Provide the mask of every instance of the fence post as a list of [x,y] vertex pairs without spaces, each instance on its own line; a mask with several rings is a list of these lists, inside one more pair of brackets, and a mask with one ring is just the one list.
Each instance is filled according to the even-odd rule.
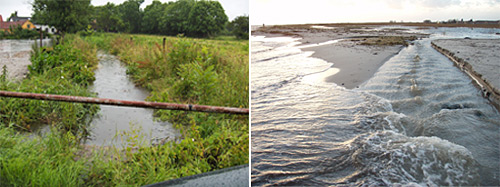
[[163,41],[163,52],[165,52],[166,38],[164,36]]
[[41,27],[39,28],[40,34],[40,50],[43,46],[42,41],[43,36],[42,29]]

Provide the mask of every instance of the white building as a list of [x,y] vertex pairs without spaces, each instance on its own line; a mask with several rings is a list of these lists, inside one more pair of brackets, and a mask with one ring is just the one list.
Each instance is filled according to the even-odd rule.
[[37,29],[41,29],[41,30],[51,34],[53,34],[57,33],[57,29],[56,28],[52,26],[42,25],[35,24],[35,26]]

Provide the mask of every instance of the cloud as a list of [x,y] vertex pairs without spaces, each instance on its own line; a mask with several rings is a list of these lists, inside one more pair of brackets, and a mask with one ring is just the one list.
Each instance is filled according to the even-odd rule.
[[424,0],[420,1],[420,3],[423,7],[432,8],[444,8],[450,6],[456,5],[460,5],[461,3],[461,1],[459,0]]
[[403,1],[401,0],[386,0],[386,4],[390,7],[388,8],[397,9],[403,9]]
[[[462,0],[384,0],[388,7],[392,9],[399,9],[399,10],[407,8],[412,7],[418,6],[419,7],[435,9],[446,8],[450,6],[458,5],[462,4]],[[489,0],[492,1],[500,1],[500,0]]]

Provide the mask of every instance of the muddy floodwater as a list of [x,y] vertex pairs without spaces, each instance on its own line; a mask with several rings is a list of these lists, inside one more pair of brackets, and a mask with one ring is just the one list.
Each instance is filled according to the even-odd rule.
[[[7,68],[8,76],[10,80],[18,81],[26,77],[28,70],[27,66],[31,64],[30,57],[30,53],[32,49],[32,46],[36,41],[39,45],[39,40],[0,40],[0,73],[4,65]],[[51,39],[45,39],[41,42],[43,42],[43,46],[47,46],[51,43]]]
[[252,185],[259,186],[278,185],[305,186],[376,186],[414,185],[429,186],[451,185],[478,186],[500,186],[500,114],[473,84],[471,78],[461,71],[447,58],[431,47],[431,40],[468,37],[475,38],[498,38],[499,29],[437,28],[422,30],[405,27],[410,32],[421,32],[430,34],[429,38],[418,40],[388,60],[372,77],[358,88],[348,89],[336,84],[315,80],[314,76],[331,68],[333,64],[310,56],[314,52],[303,51],[297,47],[300,43],[295,37],[268,38],[261,36],[252,36],[251,75],[252,92],[251,171]]
[[[169,140],[174,140],[180,137],[179,131],[173,127],[173,125],[167,122],[163,122],[155,121],[153,117],[153,109],[127,107],[107,106],[101,104],[101,109],[97,116],[93,119],[90,131],[90,138],[86,143],[92,145],[105,146],[109,146],[113,145],[119,147],[138,141],[147,144],[154,142]],[[139,87],[135,86],[133,82],[129,79],[126,73],[126,68],[115,56],[103,53],[98,53],[99,63],[98,68],[95,72],[95,79],[92,91],[97,93],[99,98],[104,98],[139,101],[144,101],[148,95],[147,91]]]

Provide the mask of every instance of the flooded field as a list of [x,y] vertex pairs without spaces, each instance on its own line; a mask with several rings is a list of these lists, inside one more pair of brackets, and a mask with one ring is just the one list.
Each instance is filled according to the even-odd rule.
[[497,29],[441,28],[415,31],[411,28],[403,28],[411,32],[420,32],[431,34],[429,38],[418,40],[391,58],[367,81],[358,88],[350,89],[314,78],[317,73],[330,71],[332,64],[309,56],[314,52],[304,52],[297,47],[299,39],[284,37],[278,38],[252,37],[252,90],[251,94],[252,102],[252,185],[262,186],[271,185],[308,185],[319,186],[334,185],[339,186],[416,184],[425,186],[444,185],[500,185],[500,114],[473,84],[468,76],[455,67],[451,61],[431,47],[430,42],[435,39],[472,37],[477,38],[499,38]]
[[[5,65],[7,69],[8,73],[8,77],[16,80],[20,80],[25,77],[28,71],[27,66],[31,64],[30,59],[30,51],[32,50],[32,46],[35,42],[35,40],[0,40],[0,70]],[[47,40],[43,40],[43,45],[46,46],[50,44],[50,40],[45,39]],[[36,42],[39,42],[38,39]]]
[[[179,132],[169,122],[158,122],[153,119],[153,110],[149,109],[128,107],[104,106],[102,105],[99,114],[92,120],[91,135],[86,144],[109,146],[109,145],[122,146],[126,146],[137,135],[139,141],[148,144],[152,141],[153,142],[168,140],[169,141],[174,140],[180,136]],[[99,66],[95,73],[95,81],[92,90],[97,93],[99,98],[106,98],[137,101],[144,101],[148,95],[147,91],[139,87],[135,86],[133,82],[129,79],[126,73],[126,67],[114,56],[107,54],[101,53],[98,55],[99,61]]]

